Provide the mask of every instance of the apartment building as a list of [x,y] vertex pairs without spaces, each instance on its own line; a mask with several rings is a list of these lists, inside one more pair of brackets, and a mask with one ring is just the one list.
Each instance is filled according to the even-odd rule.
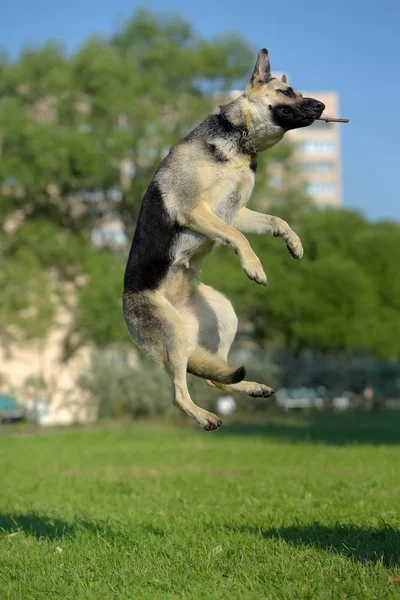
[[[291,131],[287,135],[296,143],[296,157],[300,174],[306,182],[308,193],[318,205],[342,206],[341,155],[340,124],[334,123],[326,123],[322,121],[316,121],[312,126]],[[339,98],[337,93],[333,92],[309,91],[302,91],[304,97],[315,97],[326,105],[325,114],[331,117],[338,117]]]

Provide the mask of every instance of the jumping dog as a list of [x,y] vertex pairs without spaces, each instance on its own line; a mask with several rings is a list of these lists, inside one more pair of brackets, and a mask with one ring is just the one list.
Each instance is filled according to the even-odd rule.
[[321,116],[325,106],[318,100],[306,98],[289,86],[284,75],[281,80],[272,77],[268,51],[261,49],[252,76],[242,96],[221,107],[218,114],[211,114],[182,141],[175,145],[158,167],[144,196],[125,271],[123,301],[124,319],[136,344],[159,363],[169,373],[173,388],[173,402],[206,430],[218,429],[222,423],[218,416],[200,408],[191,400],[186,379],[187,372],[206,379],[208,384],[229,392],[238,391],[254,396],[270,397],[274,390],[263,384],[245,381],[245,367],[232,368],[226,360],[236,334],[238,321],[231,303],[225,296],[200,281],[200,269],[204,257],[220,243],[230,246],[237,255],[247,276],[259,284],[266,285],[267,279],[260,261],[243,233],[267,234],[282,237],[293,257],[299,260],[304,253],[300,239],[285,221],[277,217],[258,213],[246,208],[254,185],[258,153],[276,145],[289,130],[310,125]]

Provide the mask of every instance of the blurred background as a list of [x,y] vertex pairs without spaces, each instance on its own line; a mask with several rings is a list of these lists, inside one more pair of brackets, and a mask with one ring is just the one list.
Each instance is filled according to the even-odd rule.
[[230,1],[193,3],[156,0],[139,6],[125,0],[57,3],[17,0],[0,10],[0,290],[0,416],[3,423],[26,417],[42,425],[82,423],[102,418],[182,417],[172,406],[169,380],[136,352],[122,319],[121,302],[123,272],[142,197],[156,167],[169,149],[208,114],[240,93],[251,74],[259,47],[268,47],[274,74],[286,73],[292,86],[325,102],[327,115],[350,118],[348,125],[318,123],[287,135],[284,141],[261,157],[251,207],[286,219],[302,238],[306,254],[300,263],[293,261],[281,240],[261,236],[250,240],[270,279],[268,289],[249,282],[234,254],[222,247],[205,262],[203,280],[229,295],[238,313],[240,326],[231,361],[246,364],[250,377],[269,384],[278,391],[271,407],[263,400],[225,396],[190,377],[193,399],[200,405],[241,420],[263,420],[272,412],[396,410],[400,408],[400,213],[398,171],[399,122],[392,107],[400,92],[399,79],[393,79],[400,57],[397,27],[400,9],[396,1],[351,3],[341,0],[320,12],[295,2],[275,3]]

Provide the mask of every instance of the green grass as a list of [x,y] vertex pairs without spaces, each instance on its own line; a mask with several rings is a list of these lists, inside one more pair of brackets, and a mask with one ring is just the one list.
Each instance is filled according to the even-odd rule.
[[216,433],[206,433],[194,427],[170,427],[158,424],[104,425],[88,429],[32,432],[25,428],[3,427],[0,431],[0,599],[156,599],[160,598],[205,599],[241,598],[246,599],[367,599],[400,598],[400,584],[392,581],[400,575],[400,417],[394,414],[358,415],[278,420],[264,426],[226,426]]

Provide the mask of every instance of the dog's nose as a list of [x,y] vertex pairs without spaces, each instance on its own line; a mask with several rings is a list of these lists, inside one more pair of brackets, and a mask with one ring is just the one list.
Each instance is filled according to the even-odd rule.
[[322,112],[325,108],[325,106],[322,102],[318,101],[316,101],[315,100],[314,105],[315,110],[320,111]]

